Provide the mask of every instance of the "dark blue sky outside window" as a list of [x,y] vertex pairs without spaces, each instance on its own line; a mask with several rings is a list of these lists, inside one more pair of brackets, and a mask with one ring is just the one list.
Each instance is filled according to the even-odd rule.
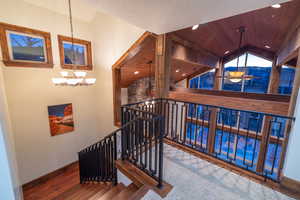
[[191,79],[189,84],[190,88],[203,89],[213,89],[214,85],[214,78],[215,70],[212,70],[199,76],[195,77]]
[[292,92],[293,85],[295,73],[295,68],[289,68],[285,66],[283,66],[281,70],[280,77],[280,81],[278,91],[279,94],[290,95]]
[[9,33],[9,35],[12,57],[15,60],[35,61],[40,62],[44,62],[46,61],[45,57],[44,44],[44,39],[42,38],[20,34],[14,33]]

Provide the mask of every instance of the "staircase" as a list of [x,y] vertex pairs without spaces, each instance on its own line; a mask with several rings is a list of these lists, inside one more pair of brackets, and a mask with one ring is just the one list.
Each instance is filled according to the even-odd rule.
[[[100,141],[84,149],[78,153],[79,158],[80,184],[66,192],[62,199],[103,200],[139,200],[151,189],[163,197],[173,188],[162,180],[163,174],[163,141],[164,121],[162,116],[152,112],[126,107],[122,107],[122,127],[104,138]],[[130,179],[133,182],[126,187],[118,181],[117,169]]]
[[92,183],[88,184],[80,184],[76,185],[68,190],[62,194],[53,199],[58,200],[138,200],[142,198],[148,191],[149,189],[146,187],[138,187],[133,183],[127,186],[127,187],[122,183],[120,183],[115,186],[110,183],[103,183],[99,184]]

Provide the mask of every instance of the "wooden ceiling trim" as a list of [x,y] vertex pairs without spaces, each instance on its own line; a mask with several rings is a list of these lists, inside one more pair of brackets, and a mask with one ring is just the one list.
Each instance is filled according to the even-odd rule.
[[[278,52],[288,31],[292,27],[291,24],[295,20],[299,14],[300,6],[300,1],[288,1],[290,2],[283,3],[280,9],[276,9],[269,7],[234,16],[200,25],[197,30],[192,30],[191,27],[170,33],[176,35],[181,38],[196,44],[203,49],[207,49],[212,53],[221,57],[223,57],[226,51],[234,52],[238,47],[238,41],[239,33],[236,31],[239,26],[246,26],[246,32],[243,44],[257,47],[261,49],[270,50],[272,52]],[[268,49],[266,45],[271,47]]]
[[131,58],[133,57],[139,52],[140,46],[146,38],[147,40],[148,36],[156,38],[157,36],[157,35],[150,32],[146,31],[138,40],[134,42],[134,43],[119,59],[113,64],[112,68],[121,68],[122,65]]
[[283,65],[285,64],[296,57],[297,57],[297,53],[300,47],[300,13],[297,21],[295,22],[298,24],[294,24],[293,27],[296,27],[296,29],[292,29],[293,31],[291,35],[290,32],[287,36],[286,41],[283,45],[282,49],[277,53],[278,55],[277,64],[279,65]]
[[239,56],[243,55],[244,53],[248,52],[255,55],[266,59],[272,61],[274,60],[276,54],[274,53],[276,52],[269,51],[265,49],[263,49],[256,47],[248,45],[246,45],[240,49],[233,52],[225,56],[224,55],[223,61],[224,59],[224,63],[226,63],[238,57]]
[[193,76],[197,74],[203,73],[212,69],[214,69],[214,67],[203,65],[190,61],[176,58],[172,58],[172,73],[171,71],[172,76],[172,80],[175,80],[173,81],[178,82],[187,78]]

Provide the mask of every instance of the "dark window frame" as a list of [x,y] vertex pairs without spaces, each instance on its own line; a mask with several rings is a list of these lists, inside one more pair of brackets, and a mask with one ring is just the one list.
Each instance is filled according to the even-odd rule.
[[[46,32],[38,30],[28,28],[14,25],[3,23],[0,22],[0,43],[2,52],[3,62],[6,66],[19,67],[24,67],[45,68],[53,68],[53,60],[52,53],[51,40],[51,36],[49,32]],[[7,38],[8,32],[13,32],[17,34],[24,35],[30,35],[43,38],[44,39],[45,61],[45,62],[32,61],[26,60],[16,60],[11,57],[10,49],[10,47],[11,49],[8,36]]]
[[[58,42],[60,57],[60,63],[62,68],[65,69],[74,69],[74,65],[78,70],[91,70],[93,69],[92,60],[92,52],[91,43],[90,41],[74,38],[73,41],[71,37],[64,36],[62,35],[58,35]],[[64,47],[63,43],[65,42],[72,43],[82,45],[86,47],[86,65],[82,65],[66,64],[65,62]]]

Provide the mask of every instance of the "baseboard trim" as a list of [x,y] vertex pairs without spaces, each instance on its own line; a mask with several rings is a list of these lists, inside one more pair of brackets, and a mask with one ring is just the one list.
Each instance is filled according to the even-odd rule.
[[286,189],[292,192],[296,193],[300,193],[300,182],[290,178],[283,176],[281,180],[281,186]]
[[52,178],[57,176],[65,172],[73,166],[78,164],[78,161],[76,161],[54,171],[44,175],[27,183],[23,184],[22,187],[23,190],[27,190],[31,188],[47,181]]

